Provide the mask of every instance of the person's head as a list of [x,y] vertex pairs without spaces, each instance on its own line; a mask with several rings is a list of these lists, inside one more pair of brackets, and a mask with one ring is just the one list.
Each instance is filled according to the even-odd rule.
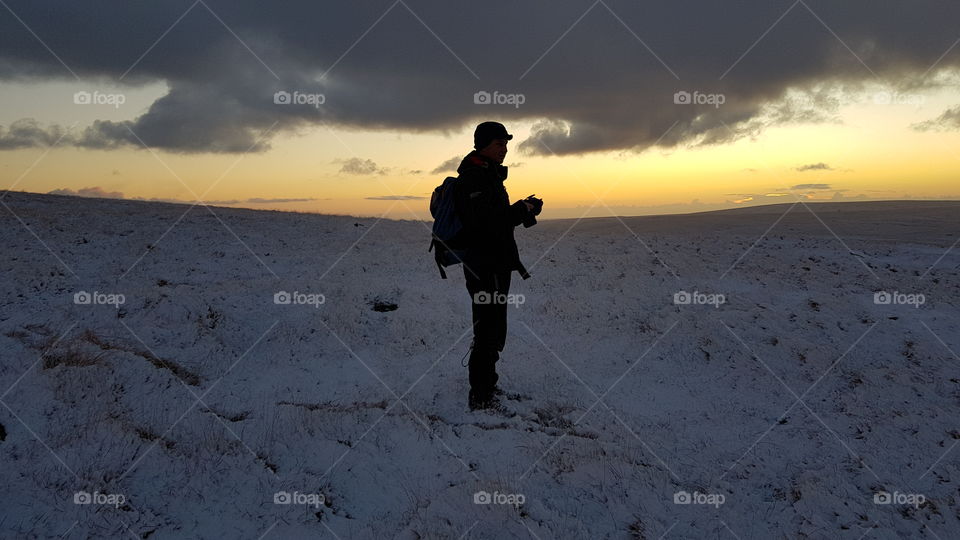
[[507,142],[513,138],[502,124],[495,122],[483,122],[477,126],[474,135],[474,147],[478,153],[500,164],[504,161],[507,151]]

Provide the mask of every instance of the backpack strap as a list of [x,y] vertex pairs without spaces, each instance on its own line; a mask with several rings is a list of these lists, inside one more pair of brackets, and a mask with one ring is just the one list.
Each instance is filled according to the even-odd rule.
[[447,279],[447,276],[443,267],[441,263],[441,248],[438,243],[436,238],[432,239],[429,247],[428,252],[433,248],[436,243],[438,246],[435,252],[435,261],[438,267],[438,269],[441,275],[442,279]]
[[524,266],[518,260],[517,263],[517,270],[519,274],[524,280],[529,279],[530,275]]

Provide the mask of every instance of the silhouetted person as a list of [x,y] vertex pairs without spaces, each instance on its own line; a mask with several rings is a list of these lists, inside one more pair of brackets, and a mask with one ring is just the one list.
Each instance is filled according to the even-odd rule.
[[470,395],[469,404],[472,409],[490,407],[496,404],[495,396],[500,392],[496,385],[499,377],[496,371],[496,364],[505,344],[507,330],[507,301],[512,273],[515,269],[524,280],[530,276],[521,263],[513,232],[517,225],[523,224],[527,227],[534,225],[542,207],[542,201],[532,196],[511,205],[508,194],[503,184],[509,169],[502,165],[507,151],[507,142],[513,138],[502,124],[495,122],[485,122],[478,125],[474,134],[474,150],[465,157],[458,168],[459,178],[454,191],[455,209],[463,225],[462,242],[467,254],[463,257],[466,286],[471,298],[474,336],[469,362]]

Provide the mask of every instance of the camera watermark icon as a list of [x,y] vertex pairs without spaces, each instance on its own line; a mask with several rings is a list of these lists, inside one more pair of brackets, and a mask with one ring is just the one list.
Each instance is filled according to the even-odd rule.
[[506,294],[498,292],[490,293],[485,291],[481,291],[473,294],[473,303],[483,305],[498,304],[513,305],[517,307],[525,303],[525,296],[522,294]]
[[704,293],[697,291],[690,292],[682,290],[673,294],[674,304],[679,305],[713,305],[716,309],[721,304],[726,303],[726,298],[724,294],[718,293]]
[[716,508],[725,503],[725,496],[722,494],[707,494],[696,491],[690,493],[682,490],[674,493],[673,498],[674,504],[690,505],[691,504],[710,505]]
[[292,492],[280,491],[274,494],[273,498],[274,504],[291,505],[300,505],[313,506],[318,508],[325,503],[325,497],[323,494],[315,493],[301,493],[297,491]]
[[524,494],[514,493],[502,493],[495,491],[492,493],[481,490],[473,494],[473,500],[474,504],[479,504],[486,505],[493,504],[510,505],[518,507],[524,504],[526,500]]
[[882,505],[909,505],[917,508],[925,503],[926,499],[923,494],[901,493],[896,491],[892,493],[884,491],[875,492],[873,499],[875,504]]
[[873,94],[873,103],[876,105],[902,105],[915,106],[919,107],[925,103],[925,97],[920,94],[881,91]]
[[302,293],[298,291],[289,292],[285,291],[278,291],[273,296],[275,305],[310,305],[316,308],[325,303],[325,296],[321,293]]
[[91,493],[83,491],[74,492],[73,500],[74,504],[83,505],[93,504],[104,505],[111,505],[117,508],[125,504],[126,499],[123,494],[111,494],[101,493],[97,491]]
[[126,99],[125,94],[119,93],[102,93],[98,91],[91,92],[85,91],[79,91],[73,94],[73,103],[79,105],[108,105],[118,108],[125,103]]
[[878,291],[874,293],[874,303],[878,305],[911,305],[918,308],[925,303],[926,299],[922,293],[902,293],[898,291]]
[[309,105],[318,108],[325,103],[325,95],[321,93],[302,93],[296,90],[292,93],[282,90],[274,93],[273,100],[274,104],[283,105]]
[[500,93],[499,91],[489,92],[481,90],[473,94],[473,103],[479,105],[487,105],[491,104],[500,105],[512,105],[517,108],[525,103],[526,99],[524,94],[520,93]]
[[675,93],[673,98],[676,105],[688,105],[692,104],[699,105],[711,105],[718,108],[726,102],[726,98],[724,94],[705,94],[698,91],[690,92],[681,90]]
[[125,303],[125,295],[117,293],[104,293],[97,291],[92,292],[80,291],[74,294],[74,303],[78,305],[112,305],[116,307]]

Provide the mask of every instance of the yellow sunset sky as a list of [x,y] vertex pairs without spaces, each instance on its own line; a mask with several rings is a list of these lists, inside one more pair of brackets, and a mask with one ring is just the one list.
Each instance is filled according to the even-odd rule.
[[[773,127],[733,143],[699,147],[651,148],[641,152],[599,152],[563,157],[524,156],[514,145],[527,137],[536,118],[509,119],[522,113],[493,105],[477,108],[475,120],[455,132],[418,134],[389,131],[356,131],[318,125],[294,134],[282,133],[271,140],[272,149],[263,153],[186,155],[141,149],[93,150],[74,147],[34,148],[3,151],[0,172],[3,188],[43,193],[59,189],[77,190],[94,187],[129,198],[201,200],[224,206],[426,220],[430,192],[449,173],[432,171],[450,158],[465,155],[471,148],[474,123],[484,120],[501,120],[515,136],[505,163],[512,168],[506,186],[514,200],[534,193],[545,200],[544,218],[693,212],[756,203],[790,202],[798,195],[808,200],[960,198],[960,132],[913,130],[911,125],[934,118],[957,103],[960,92],[950,88],[894,97],[891,104],[875,96],[890,89],[869,86],[838,109],[836,122]],[[153,101],[168,92],[165,84],[131,87],[72,82],[6,83],[0,86],[0,125],[7,126],[21,118],[33,118],[43,125],[56,123],[77,133],[96,119],[129,120],[143,114]],[[127,100],[122,106],[74,104],[74,91],[122,92]],[[370,174],[351,174],[340,170],[351,157],[372,161],[380,171]],[[298,202],[266,203],[248,202],[252,199],[312,199]],[[371,198],[394,196],[422,197],[405,200],[377,200]],[[802,167],[822,163],[829,169],[796,170]],[[827,184],[816,189],[790,188],[807,184]]]

